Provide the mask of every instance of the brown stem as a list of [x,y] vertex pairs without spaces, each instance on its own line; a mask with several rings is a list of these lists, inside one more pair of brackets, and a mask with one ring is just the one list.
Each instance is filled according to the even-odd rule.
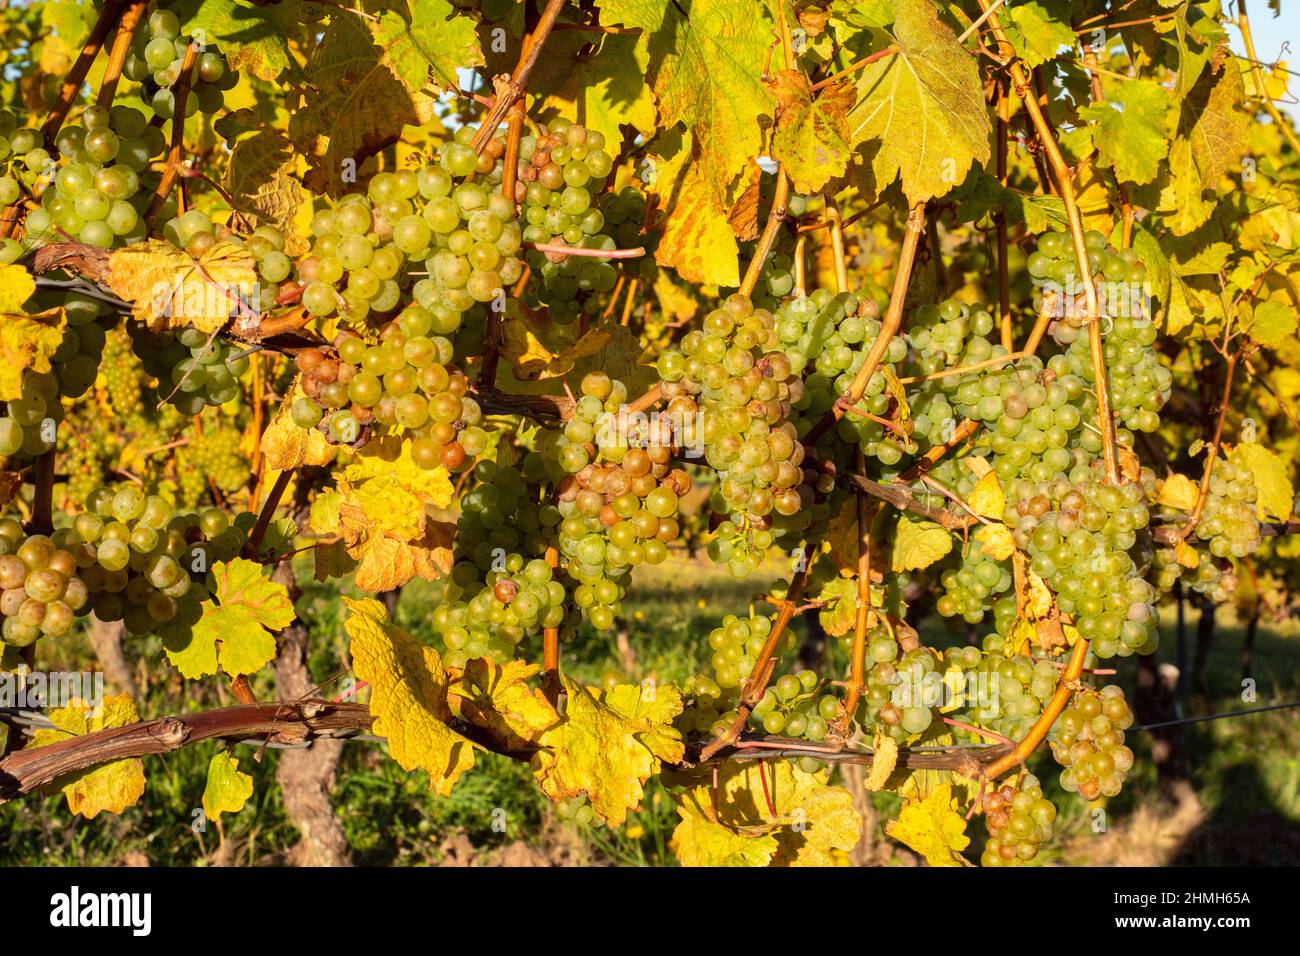
[[902,510],[925,517],[952,531],[962,531],[980,522],[975,517],[932,506],[919,501],[913,492],[900,485],[882,484],[854,474],[839,477],[839,483],[853,491],[882,499]]
[[[856,498],[856,511],[858,535],[857,590],[857,603],[851,659],[850,679],[844,705],[846,721],[851,723],[865,683],[866,638],[869,622],[873,615],[871,604],[870,586],[871,566],[871,525],[877,509],[876,503],[859,494]],[[858,472],[865,476],[865,457],[859,445],[856,455]]]
[[873,63],[890,55],[897,54],[898,48],[892,45],[854,62],[844,69],[812,85],[811,90],[815,92]]
[[925,474],[954,448],[958,447],[971,437],[980,427],[979,422],[971,419],[963,419],[954,429],[952,437],[942,444],[932,447],[922,456],[898,476],[897,481],[901,483],[911,483]]
[[146,9],[145,0],[134,0],[122,11],[96,102],[96,106],[106,109],[111,107],[124,64],[130,52],[135,31]]
[[994,778],[1023,763],[1033,752],[1045,737],[1070,698],[1073,691],[1072,685],[1081,677],[1089,646],[1089,642],[1080,636],[1076,640],[1072,655],[1058,682],[1056,690],[1031,728],[1010,752],[993,761],[984,770],[986,777]]
[[828,198],[826,203],[828,216],[830,220],[830,233],[832,252],[838,292],[849,292],[847,267],[844,248],[842,219],[837,202],[832,198]]
[[249,538],[247,550],[251,556],[256,554],[259,548],[280,501],[292,478],[293,474],[293,469],[286,469],[279,474],[268,495]]
[[565,0],[549,0],[535,30],[525,39],[521,56],[512,75],[508,78],[498,78],[496,97],[481,125],[473,143],[476,154],[482,152],[513,105],[523,96],[529,76],[539,57],[545,42],[557,19]]
[[889,304],[880,331],[869,350],[863,365],[854,378],[847,392],[827,411],[804,439],[805,444],[812,445],[844,416],[846,407],[856,405],[862,398],[870,381],[902,323],[903,311],[917,249],[925,225],[925,202],[914,205],[908,217],[905,235],[901,247]]
[[66,77],[41,129],[42,136],[47,147],[51,147],[99,52],[109,34],[116,26],[122,14],[123,0],[107,0],[98,17],[77,59]]
[[[1050,123],[1032,87],[1032,80],[1021,62],[1013,58],[1010,63],[1011,74],[1017,92],[1021,97],[1058,186],[1067,214],[1080,280],[1083,284],[1094,384],[1098,409],[1098,428],[1102,438],[1103,456],[1107,481],[1114,484],[1121,483],[1118,459],[1099,318],[1100,314],[1098,298],[1089,263],[1082,218],[1076,199],[1071,173],[1059,148]],[[989,25],[999,43],[1000,52],[1014,58],[1014,49],[996,14],[992,12],[988,18]],[[987,0],[979,0],[986,12],[990,6]]]
[[1240,356],[1240,350],[1235,350],[1228,356],[1223,387],[1218,410],[1213,438],[1207,452],[1207,457],[1198,489],[1197,499],[1188,520],[1180,529],[1178,534],[1179,540],[1185,540],[1195,527],[1203,511],[1208,495],[1214,465],[1218,457],[1229,403],[1235,368]]
[[[1013,350],[1013,335],[1009,285],[1008,232],[1004,210],[998,210],[995,214],[999,300],[999,317],[1001,344],[1009,352]],[[1005,80],[998,81],[996,153],[998,180],[1005,189],[1008,183],[1008,169],[1007,158],[1010,115],[1010,99]]]
[[158,213],[179,176],[178,170],[184,147],[185,108],[198,55],[198,44],[192,41],[186,49],[179,76],[173,87],[173,115],[171,121],[171,145],[166,166],[154,196],[145,214],[145,220],[151,220]]
[[780,641],[798,609],[799,597],[805,585],[813,562],[805,558],[803,567],[793,576],[787,596],[779,611],[765,642],[757,657],[749,675],[742,687],[737,716],[727,730],[703,748],[700,755],[700,760],[708,760],[720,750],[736,741],[755,705],[766,689],[776,664],[776,652]]
[[53,533],[53,491],[55,476],[55,449],[50,449],[37,457],[34,466],[34,493],[31,517],[27,529],[29,533],[48,535]]
[[529,243],[528,248],[544,253],[565,256],[573,256],[606,259],[623,259],[638,258],[646,255],[646,250],[642,247],[607,250],[578,247],[565,244],[549,243]]
[[771,250],[785,215],[790,186],[788,177],[779,165],[776,172],[776,183],[772,201],[767,220],[743,279],[739,290],[742,295],[750,296],[757,285],[765,261]]

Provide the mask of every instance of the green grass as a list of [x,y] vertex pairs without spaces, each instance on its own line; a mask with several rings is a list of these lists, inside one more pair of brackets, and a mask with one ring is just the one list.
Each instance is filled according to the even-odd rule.
[[[461,832],[484,858],[517,840],[554,859],[549,849],[565,842],[585,845],[588,859],[620,865],[672,865],[668,844],[677,819],[673,804],[655,780],[624,827],[565,831],[523,764],[492,755],[481,756],[448,798],[431,795],[423,774],[406,774],[390,760],[381,742],[348,743],[337,776],[334,801],[358,864],[411,865],[439,863],[445,838]],[[1203,864],[1300,862],[1300,711],[1284,711],[1191,726],[1185,731],[1192,781],[1205,810],[1204,820],[1173,856],[1177,863]],[[155,865],[204,865],[223,837],[211,822],[201,834],[190,829],[216,744],[204,744],[146,760],[147,788],[138,804],[119,817],[73,818],[58,795],[29,798],[0,807],[0,863],[12,865],[117,865],[138,852]],[[646,568],[626,604],[626,640],[590,633],[563,653],[566,670],[594,684],[605,679],[677,681],[704,666],[707,632],[727,613],[738,613],[785,570],[776,563],[743,582],[702,561]],[[1257,703],[1243,703],[1238,682],[1241,628],[1222,612],[1211,659],[1213,711],[1236,710],[1282,700],[1300,700],[1300,625],[1261,624],[1256,646]],[[279,751],[237,746],[241,768],[254,776],[254,796],[242,813],[222,819],[227,860],[243,865],[281,865],[297,838],[274,779]],[[313,633],[311,672],[330,683],[321,693],[334,696],[346,646],[337,591],[308,583],[297,607]],[[157,645],[147,642],[128,651],[152,661],[139,710],[146,716],[229,705],[232,699],[216,682],[183,682],[160,661]],[[1034,766],[1061,809],[1058,842],[1044,853],[1045,862],[1097,862],[1071,848],[1089,831],[1090,810],[1079,797],[1059,792],[1054,764],[1040,756]],[[1121,827],[1139,808],[1153,806],[1158,794],[1146,733],[1130,736],[1139,761],[1125,791],[1107,807],[1111,827]],[[405,589],[396,618],[414,633],[429,637],[427,589],[418,583]],[[45,667],[93,667],[83,641],[64,641],[39,663]],[[924,639],[936,646],[963,641],[964,635],[937,622],[926,626]],[[883,819],[897,812],[898,798],[882,793],[875,800]],[[1158,659],[1173,662],[1175,650],[1171,617]],[[268,700],[275,693],[268,673],[254,683],[259,696]],[[827,668],[841,665],[844,657],[838,641],[830,641]],[[1126,661],[1117,680],[1131,692],[1135,667]],[[977,849],[984,828],[974,823],[969,829]],[[1194,641],[1195,615],[1189,621],[1189,641]]]

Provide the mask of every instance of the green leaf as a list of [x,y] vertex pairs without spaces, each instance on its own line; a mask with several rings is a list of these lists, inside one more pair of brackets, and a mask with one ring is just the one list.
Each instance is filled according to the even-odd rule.
[[304,104],[289,117],[289,137],[312,167],[303,181],[314,192],[337,195],[346,191],[357,168],[370,157],[397,141],[406,125],[422,125],[434,118],[434,100],[427,93],[411,90],[395,72],[387,56],[394,47],[400,48],[406,42],[401,36],[389,36],[383,45],[376,44],[363,19],[354,15],[333,16],[306,69],[308,85],[303,97]]
[[374,38],[385,51],[385,60],[410,92],[418,93],[431,78],[436,86],[444,91],[459,89],[458,69],[483,65],[484,59],[476,32],[476,22],[470,17],[457,15],[457,9],[447,0],[387,0],[368,5],[380,15]]
[[1250,473],[1258,493],[1256,504],[1258,515],[1265,520],[1287,521],[1291,519],[1294,505],[1294,492],[1287,465],[1277,453],[1257,443],[1243,443],[1236,446],[1228,457],[1232,463]]
[[1246,330],[1253,340],[1264,346],[1278,348],[1288,339],[1295,335],[1297,328],[1297,318],[1292,308],[1284,302],[1277,300],[1266,300],[1255,307],[1246,326]]
[[254,791],[252,776],[239,770],[238,760],[228,750],[220,750],[212,756],[209,766],[207,780],[202,798],[202,805],[205,817],[215,822],[224,813],[237,813],[242,809]]
[[1062,48],[1072,48],[1077,41],[1070,23],[1070,10],[1065,0],[1019,0],[1006,6],[1004,27],[1017,56],[1032,68],[1056,57]]
[[1100,154],[1102,166],[1112,167],[1121,180],[1143,185],[1154,179],[1169,148],[1166,136],[1166,118],[1169,102],[1169,93],[1152,80],[1135,79],[1116,84],[1106,101],[1092,104],[1079,110],[1080,117],[1095,124],[1091,129],[1093,144]]
[[914,520],[905,515],[900,515],[896,530],[892,553],[892,570],[896,572],[925,568],[947,555],[951,551],[953,540],[951,533],[936,523],[925,520]]
[[853,629],[856,618],[857,596],[857,584],[855,578],[837,577],[829,581],[814,598],[821,604],[818,614],[821,623],[827,634],[837,637],[848,633]]
[[938,16],[935,6],[927,0],[898,0],[892,33],[899,51],[863,68],[855,83],[859,99],[848,114],[851,143],[864,146],[869,169],[867,184],[871,193],[878,194],[900,175],[909,204],[945,194],[963,180],[972,163],[984,164],[990,156],[990,123],[975,58],[958,43],[955,34]]
[[300,255],[307,251],[309,244],[298,232],[295,219],[306,198],[295,173],[296,161],[291,144],[280,131],[264,129],[237,142],[230,154],[225,179],[225,186],[236,210],[250,216],[259,224],[273,225],[284,234],[287,254]]
[[296,79],[301,77],[301,72],[289,49],[289,37],[297,32],[298,25],[306,20],[306,5],[293,0],[287,0],[271,5],[257,5],[239,0],[179,0],[169,8],[179,16],[184,33],[203,36],[203,42],[219,44],[232,69],[244,70],[263,80],[274,81],[286,73]]
[[761,152],[763,137],[760,117],[772,115],[772,100],[761,81],[773,36],[773,26],[765,5],[749,0],[698,0],[686,5],[670,0],[607,0],[600,4],[601,24],[641,28],[641,41],[649,55],[649,76],[657,99],[662,127],[668,128],[682,122],[696,141],[702,177],[715,195],[726,194],[737,177]]
[[163,639],[167,654],[183,676],[192,679],[216,673],[218,668],[231,676],[256,672],[275,657],[276,649],[275,636],[270,632],[284,629],[294,620],[295,614],[285,585],[269,581],[268,573],[259,563],[237,557],[229,562],[217,562],[210,571],[214,586],[212,599],[202,603],[202,615],[190,630]]

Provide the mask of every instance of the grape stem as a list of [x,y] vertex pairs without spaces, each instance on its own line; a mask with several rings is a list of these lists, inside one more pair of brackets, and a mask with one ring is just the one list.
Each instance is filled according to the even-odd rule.
[[539,252],[555,255],[584,257],[606,259],[626,259],[643,257],[647,251],[642,247],[607,250],[583,248],[564,244],[546,243],[529,243],[528,247]]
[[50,449],[37,457],[34,464],[34,494],[31,517],[26,528],[29,534],[41,534],[48,535],[53,533],[53,493],[55,474],[55,449]]
[[1175,533],[1175,541],[1185,541],[1192,532],[1200,518],[1207,500],[1214,465],[1218,459],[1236,366],[1241,354],[1240,348],[1228,355],[1224,378],[1224,383],[1220,399],[1213,438],[1209,448],[1198,488],[1197,498],[1192,511],[1187,520]]
[[741,283],[739,291],[742,295],[751,296],[761,276],[763,265],[773,246],[778,232],[785,217],[790,186],[788,177],[779,165],[776,171],[776,183],[772,201],[764,228]]
[[286,469],[279,474],[266,499],[245,548],[246,556],[251,558],[256,555],[280,501],[293,475],[293,469]]
[[186,105],[198,56],[199,44],[192,41],[186,48],[179,76],[173,87],[173,113],[171,121],[171,145],[167,161],[154,197],[146,211],[145,220],[151,220],[160,211],[167,197],[177,180],[184,146],[184,130],[186,114]]
[[1031,78],[1021,61],[1015,58],[1014,49],[992,5],[985,0],[980,0],[981,7],[986,12],[989,26],[998,42],[1000,52],[1008,57],[1012,79],[1033,125],[1065,206],[1079,274],[1083,286],[1095,393],[1098,407],[1097,413],[1107,482],[1118,484],[1122,479],[1119,470],[1113,417],[1111,411],[1103,344],[1099,319],[1100,313],[1097,291],[1092,277],[1082,218],[1075,195],[1071,172],[1058,146],[1050,123],[1034,91]]
[[1004,754],[984,768],[984,775],[989,779],[994,779],[1014,767],[1022,765],[1044,739],[1071,696],[1074,684],[1078,681],[1083,672],[1090,642],[1080,636],[1076,640],[1071,658],[1062,672],[1056,690],[1031,728],[1009,753]]
[[118,82],[130,50],[136,29],[146,9],[145,0],[134,0],[122,11],[95,105],[106,110],[112,106]]
[[124,0],[107,0],[75,63],[65,78],[58,95],[40,130],[47,148],[53,147],[55,139],[93,64],[110,32],[115,28],[123,13]]
[[955,428],[950,439],[940,445],[933,446],[896,478],[899,483],[910,484],[925,474],[954,448],[958,447],[976,433],[981,426],[977,421],[970,419],[963,419]]
[[[1013,349],[1012,316],[1010,302],[1008,250],[1008,232],[1004,208],[993,213],[996,230],[999,306],[999,319],[1001,344],[1010,353]],[[1004,77],[996,83],[997,97],[996,157],[998,179],[1004,189],[1009,181],[1007,158],[1010,117],[1010,96]]]
[[513,73],[509,76],[503,75],[494,78],[496,97],[482,122],[472,145],[477,154],[481,154],[502,121],[513,106],[524,94],[528,79],[539,58],[543,46],[557,19],[565,0],[548,0],[536,28],[524,41],[520,58]]
[[862,398],[870,381],[902,323],[903,309],[919,242],[925,226],[925,202],[914,204],[910,211],[896,269],[890,301],[879,332],[872,344],[861,368],[855,376],[847,392],[832,405],[803,440],[806,445],[815,445],[818,439],[844,416],[846,408],[856,405]]
[[[870,584],[871,570],[871,526],[879,506],[876,502],[859,494],[856,498],[856,512],[858,536],[857,587],[857,600],[850,675],[844,706],[844,712],[846,724],[852,721],[865,681],[866,634],[874,614],[871,604]],[[859,445],[856,451],[856,470],[865,477],[866,465],[862,449]]]
[[786,598],[780,607],[776,618],[743,686],[736,717],[725,731],[702,749],[700,756],[701,761],[707,761],[720,750],[736,741],[756,703],[760,700],[769,683],[776,664],[776,654],[781,638],[795,615],[799,604],[799,597],[806,583],[813,562],[807,559],[792,579]]

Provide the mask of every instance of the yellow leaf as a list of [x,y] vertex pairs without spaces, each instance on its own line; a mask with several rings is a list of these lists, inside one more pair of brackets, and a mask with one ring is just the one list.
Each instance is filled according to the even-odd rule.
[[1005,525],[999,524],[982,525],[974,534],[975,540],[981,543],[983,553],[997,560],[1004,560],[1010,557],[1015,548],[1014,538],[1010,530]]
[[243,303],[250,302],[258,279],[253,259],[241,243],[220,240],[200,256],[193,256],[163,240],[152,239],[116,251],[110,256],[108,284],[114,293],[133,304],[133,316],[153,329],[171,329],[188,326],[210,333],[222,328]]
[[712,817],[709,788],[696,788],[674,797],[680,820],[672,835],[670,848],[680,863],[688,867],[760,867],[768,865],[777,851],[777,839],[770,833],[754,835],[736,831],[715,821]]
[[1159,504],[1175,508],[1182,511],[1189,512],[1193,510],[1198,497],[1198,486],[1185,476],[1180,474],[1174,474],[1160,484],[1157,500]]
[[358,562],[355,579],[356,586],[364,591],[379,592],[399,587],[416,577],[430,581],[435,580],[450,572],[452,561],[451,543],[454,539],[456,524],[447,522],[426,521],[424,536],[414,541],[406,541],[373,529],[363,510],[345,503],[340,509],[342,535],[348,555]]
[[1256,505],[1258,515],[1265,520],[1286,521],[1291,519],[1294,502],[1294,492],[1287,465],[1277,453],[1257,443],[1243,443],[1236,446],[1228,456],[1234,465],[1250,473],[1258,494]]
[[967,499],[967,505],[977,514],[993,520],[1001,520],[1005,507],[1005,500],[996,471],[989,471],[979,479]]
[[[542,748],[532,759],[533,771],[543,791],[555,801],[587,793],[593,810],[609,825],[619,826],[641,799],[644,781],[660,769],[660,753],[680,753],[680,735],[670,724],[657,722],[655,717],[665,716],[669,710],[680,711],[680,700],[667,710],[648,710],[645,716],[625,716],[601,700],[585,686],[567,676],[561,678],[568,699],[563,721],[540,735],[538,742]],[[627,701],[620,695],[616,702],[626,705]]]
[[431,469],[423,469],[415,463],[411,455],[411,442],[402,440],[397,436],[388,436],[368,443],[344,469],[343,476],[350,485],[355,487],[375,477],[382,477],[397,482],[425,505],[442,509],[448,507],[453,497],[453,489],[447,469],[441,466]]
[[540,671],[540,665],[513,660],[500,665],[486,657],[467,661],[462,674],[451,683],[448,689],[448,704],[454,716],[487,730],[499,737],[507,750],[516,750],[535,742],[542,733],[562,720],[540,689],[529,685],[527,681]]
[[895,769],[899,750],[897,742],[892,738],[878,731],[873,741],[872,754],[872,762],[864,783],[868,790],[877,791],[882,790]]
[[64,310],[60,307],[30,315],[19,312],[0,314],[0,401],[10,401],[21,397],[24,370],[30,368],[43,373],[51,370],[50,357],[62,341],[66,321]]
[[202,802],[204,814],[207,819],[215,821],[224,813],[237,813],[242,809],[254,791],[252,776],[239,770],[238,760],[228,751],[219,749],[210,762]]
[[0,266],[0,313],[9,314],[21,313],[25,303],[35,291],[35,279],[23,266],[3,262]]
[[952,798],[950,785],[945,784],[936,788],[923,800],[909,802],[902,810],[898,818],[887,823],[885,832],[920,854],[933,866],[966,866],[970,863],[959,853],[969,845],[970,840],[965,834],[965,821],[956,809],[957,801]]
[[947,555],[952,549],[953,538],[951,533],[936,523],[925,520],[915,520],[905,515],[899,515],[892,552],[892,570],[896,572],[925,568]]
[[671,129],[654,139],[658,153],[650,158],[650,189],[660,197],[663,210],[662,233],[655,255],[659,265],[674,269],[681,278],[695,283],[734,287],[740,283],[739,250],[732,225],[728,220],[731,203],[708,174],[703,159],[694,153],[691,133]]
[[370,712],[375,716],[374,732],[388,740],[391,755],[405,770],[423,769],[429,774],[430,788],[445,796],[449,794],[460,775],[474,765],[477,745],[447,725],[452,715],[447,701],[448,675],[437,652],[391,623],[386,609],[378,601],[343,598],[348,611],[344,627],[350,639],[349,647],[356,676],[371,686]]
[[1198,567],[1200,562],[1200,556],[1198,551],[1184,540],[1178,540],[1175,545],[1175,556],[1177,563],[1186,568],[1190,569],[1194,569]]
[[261,437],[260,448],[270,468],[277,471],[292,469],[302,466],[324,466],[334,459],[337,449],[327,441],[324,434],[316,429],[303,429],[294,424],[289,417],[290,408],[295,400],[305,394],[301,391],[300,379],[296,379],[291,393],[285,398],[276,414]]
[[[120,813],[137,802],[143,793],[145,781],[142,760],[134,758],[114,761],[59,778],[53,785],[62,789],[70,811],[90,819],[102,811]],[[129,694],[105,696],[98,714],[93,713],[86,701],[75,699],[66,707],[53,710],[47,715],[55,728],[37,730],[29,749],[110,728],[123,727],[139,722],[138,714]]]

